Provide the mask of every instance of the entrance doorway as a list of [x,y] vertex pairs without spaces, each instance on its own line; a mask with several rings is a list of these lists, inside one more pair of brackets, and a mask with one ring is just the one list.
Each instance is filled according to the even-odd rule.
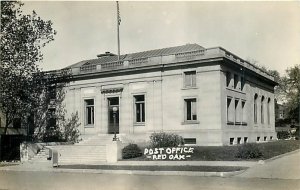
[[111,97],[113,98],[108,98],[108,134],[114,134],[116,131],[116,134],[119,134],[119,97]]

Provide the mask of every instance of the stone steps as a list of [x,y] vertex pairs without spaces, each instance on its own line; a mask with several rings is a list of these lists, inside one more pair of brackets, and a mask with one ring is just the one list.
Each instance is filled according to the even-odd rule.
[[40,151],[35,157],[30,160],[34,162],[47,162],[48,153],[48,149],[58,150],[58,160],[59,164],[85,164],[106,162],[106,144],[111,143],[114,135],[112,134],[101,134],[97,135],[87,135],[82,137],[83,140],[73,145],[65,145],[47,146]]
[[40,150],[34,157],[29,159],[30,162],[50,162],[47,160],[48,154],[48,150],[44,148]]

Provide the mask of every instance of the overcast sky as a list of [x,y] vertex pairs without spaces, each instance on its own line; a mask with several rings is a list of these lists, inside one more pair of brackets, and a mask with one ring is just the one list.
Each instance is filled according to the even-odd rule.
[[[196,43],[206,48],[220,46],[239,56],[244,59],[252,59],[258,61],[258,64],[265,66],[270,69],[277,69],[282,75],[287,67],[291,67],[296,64],[300,64],[300,2],[289,2],[126,2],[120,1],[121,24],[120,28],[121,54],[131,53],[148,50],[181,45],[188,43]],[[44,48],[44,60],[41,67],[45,70],[59,69],[83,60],[96,58],[96,55],[108,51],[117,53],[116,2],[92,2],[76,1],[70,2],[54,1],[50,2],[42,1],[26,1],[22,9],[26,14],[33,10],[45,20],[52,20],[54,29],[58,32],[54,40]]]

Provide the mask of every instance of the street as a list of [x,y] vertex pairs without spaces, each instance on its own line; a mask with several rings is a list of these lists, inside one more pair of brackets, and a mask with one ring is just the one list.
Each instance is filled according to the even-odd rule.
[[232,178],[206,177],[174,176],[157,176],[135,175],[109,174],[98,174],[76,173],[39,172],[28,172],[6,171],[0,171],[0,189],[44,190],[48,189],[55,190],[61,189],[65,190],[70,189],[86,189],[90,190],[97,189],[106,189],[117,190],[122,189],[127,190],[150,189],[148,190],[165,189],[178,190],[201,189],[228,190],[234,189],[238,190],[243,189],[250,190],[257,189],[290,190],[295,190],[300,188],[300,180],[280,179],[268,179],[246,178],[230,177]]
[[[242,189],[249,190],[257,189],[288,190],[296,190],[300,189],[300,167],[299,165],[300,151],[294,151],[293,153],[287,154],[273,160],[266,161],[262,164],[258,164],[250,168],[243,173],[235,176],[223,178],[219,177],[176,176],[160,175],[141,175],[119,174],[102,174],[81,170],[71,171],[67,170],[56,171],[52,169],[41,171],[35,170],[23,171],[20,169],[29,169],[22,165],[18,167],[13,166],[8,170],[0,170],[0,190],[4,189],[17,190],[50,190],[86,189],[91,190],[95,189],[120,190],[118,189],[131,190],[147,189],[152,190],[160,189],[181,190],[205,189],[220,190],[238,190]],[[30,168],[34,168],[34,163]]]

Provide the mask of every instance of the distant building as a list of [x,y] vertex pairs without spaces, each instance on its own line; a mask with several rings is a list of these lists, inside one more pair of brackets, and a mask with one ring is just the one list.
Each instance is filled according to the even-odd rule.
[[282,119],[286,119],[287,115],[286,116],[287,112],[286,114],[287,110],[285,109],[287,109],[285,105],[284,104],[280,104],[276,103],[278,104],[276,105],[278,110],[277,111],[276,119],[278,120]]
[[248,142],[268,141],[276,138],[275,127],[274,98],[274,78],[258,68],[221,47],[205,48],[196,44],[189,44],[185,45],[122,55],[118,61],[117,56],[111,53],[100,54],[97,59],[86,60],[67,67],[72,70],[73,80],[68,86],[65,102],[68,114],[78,111],[81,125],[80,130],[82,135],[111,134],[116,132],[123,141],[135,142],[148,141],[150,133],[164,131],[179,134],[184,138],[186,144],[217,146],[236,144],[242,144]]

